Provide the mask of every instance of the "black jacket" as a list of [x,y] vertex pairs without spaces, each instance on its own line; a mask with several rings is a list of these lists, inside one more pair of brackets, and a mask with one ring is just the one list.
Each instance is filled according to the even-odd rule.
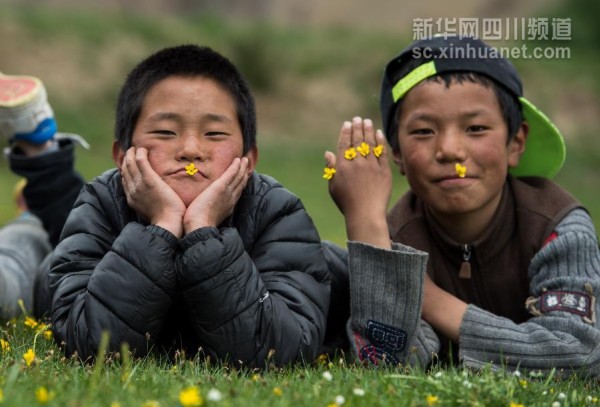
[[179,239],[160,227],[144,224],[127,205],[119,174],[114,168],[84,186],[68,218],[59,243],[52,258],[49,277],[52,294],[52,318],[56,341],[64,343],[67,356],[76,352],[84,359],[96,355],[103,330],[110,332],[109,351],[118,351],[125,341],[137,355],[144,355],[154,347],[185,350],[194,354],[200,350],[215,358],[252,366],[263,366],[270,351],[275,350],[269,361],[279,365],[301,360],[310,361],[316,356],[325,333],[325,324],[329,301],[329,284],[326,265],[317,231],[298,198],[268,176],[253,173],[231,217],[218,228],[201,228]]

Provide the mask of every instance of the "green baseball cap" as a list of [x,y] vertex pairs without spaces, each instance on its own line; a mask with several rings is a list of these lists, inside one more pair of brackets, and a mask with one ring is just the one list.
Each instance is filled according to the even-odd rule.
[[[518,166],[509,171],[515,176],[539,176],[549,178],[554,177],[563,165],[566,155],[566,150],[564,140],[559,130],[545,114],[523,96],[523,87],[519,76],[514,66],[495,49],[478,39],[467,37],[445,36],[438,36],[414,42],[386,65],[381,87],[380,107],[385,135],[389,143],[394,136],[391,131],[395,118],[397,104],[408,91],[426,78],[447,72],[472,72],[484,75],[501,85],[518,99],[521,105],[524,120],[529,123],[529,132],[525,149]],[[415,59],[420,62],[418,66],[398,79],[399,72],[405,71],[408,63],[414,64]]]

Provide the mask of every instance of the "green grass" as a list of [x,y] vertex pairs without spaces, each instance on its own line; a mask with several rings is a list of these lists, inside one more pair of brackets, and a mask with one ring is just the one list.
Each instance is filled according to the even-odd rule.
[[[518,375],[501,370],[494,372],[488,368],[476,372],[452,367],[444,369],[435,366],[429,371],[413,368],[369,368],[353,363],[351,359],[344,356],[320,360],[315,363],[284,368],[268,367],[264,370],[238,369],[211,362],[203,358],[179,356],[170,360],[159,354],[151,354],[144,358],[132,359],[127,350],[102,358],[105,362],[92,365],[81,364],[76,358],[66,359],[57,345],[46,339],[40,329],[25,326],[23,317],[4,324],[0,330],[0,338],[10,345],[10,350],[0,350],[0,389],[3,395],[3,406],[32,406],[44,404],[36,398],[36,392],[43,386],[53,398],[45,405],[52,406],[178,406],[180,392],[190,386],[198,389],[205,405],[224,406],[324,406],[335,405],[336,398],[343,397],[345,406],[425,406],[429,405],[450,406],[509,406],[513,405],[536,406],[549,406],[558,401],[561,406],[597,405],[600,398],[600,387],[597,383],[575,378],[560,381],[554,373],[546,376],[525,374]],[[23,356],[31,348],[35,354],[35,360],[28,366]],[[207,400],[210,391],[221,394],[221,401]]]

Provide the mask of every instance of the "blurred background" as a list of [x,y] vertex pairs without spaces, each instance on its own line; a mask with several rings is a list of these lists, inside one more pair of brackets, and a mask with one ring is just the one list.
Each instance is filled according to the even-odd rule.
[[[600,127],[600,28],[596,20],[600,12],[600,2],[570,0],[464,0],[460,2],[437,0],[404,2],[384,0],[286,0],[102,0],[3,0],[0,4],[0,70],[6,74],[26,74],[38,76],[44,81],[61,131],[81,134],[92,146],[91,150],[77,149],[77,167],[87,180],[112,167],[111,150],[115,100],[124,77],[142,58],[163,47],[185,43],[196,43],[211,46],[234,62],[250,82],[257,101],[260,151],[258,170],[272,175],[303,200],[323,238],[345,245],[344,220],[328,196],[326,181],[322,180],[323,151],[335,148],[341,122],[357,115],[373,118],[379,127],[378,97],[381,74],[384,64],[413,40],[417,20],[428,18],[444,23],[453,18],[500,18],[507,23],[527,24],[528,19],[569,19],[569,39],[559,41],[537,37],[530,40],[507,30],[501,41],[490,42],[492,46],[569,47],[570,58],[512,59],[522,75],[526,96],[552,118],[564,134],[567,145],[567,162],[555,180],[587,205],[598,229],[600,225],[599,181],[600,139],[597,134]],[[18,178],[9,172],[6,159],[2,158],[0,179],[0,224],[12,218],[16,211],[11,192]],[[392,202],[407,189],[403,178],[397,175]]]

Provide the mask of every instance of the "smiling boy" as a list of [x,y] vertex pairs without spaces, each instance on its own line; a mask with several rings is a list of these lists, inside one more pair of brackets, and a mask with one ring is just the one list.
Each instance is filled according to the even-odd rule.
[[[492,48],[473,38],[439,37],[415,42],[387,64],[382,84],[381,105],[383,127],[395,162],[411,188],[385,216],[391,189],[391,177],[386,154],[351,160],[342,159],[345,150],[364,141],[373,146],[384,143],[382,132],[375,132],[372,121],[356,118],[342,127],[337,157],[328,151],[326,159],[337,171],[330,184],[330,193],[345,217],[348,235],[351,312],[348,337],[360,360],[378,363],[383,359],[396,363],[410,363],[426,366],[438,357],[444,360],[453,356],[465,366],[480,367],[488,363],[513,369],[552,370],[600,375],[600,333],[597,320],[600,279],[600,256],[594,226],[588,214],[570,194],[550,181],[564,161],[563,139],[553,124],[522,95],[521,82],[515,69],[506,59],[477,57]],[[443,49],[476,49],[476,57],[444,58]],[[430,59],[421,58],[425,49]]]
[[118,99],[113,157],[118,169],[110,170],[85,186],[67,221],[60,243],[54,253],[50,277],[53,293],[52,316],[55,337],[69,355],[76,353],[84,359],[95,356],[104,330],[110,334],[109,351],[118,351],[124,342],[138,355],[144,355],[154,347],[196,353],[201,351],[215,359],[259,367],[270,361],[278,365],[315,358],[323,337],[329,298],[329,284],[318,234],[299,200],[270,177],[253,172],[257,161],[255,104],[241,73],[226,58],[208,48],[188,45],[163,49],[144,60],[128,75]]

